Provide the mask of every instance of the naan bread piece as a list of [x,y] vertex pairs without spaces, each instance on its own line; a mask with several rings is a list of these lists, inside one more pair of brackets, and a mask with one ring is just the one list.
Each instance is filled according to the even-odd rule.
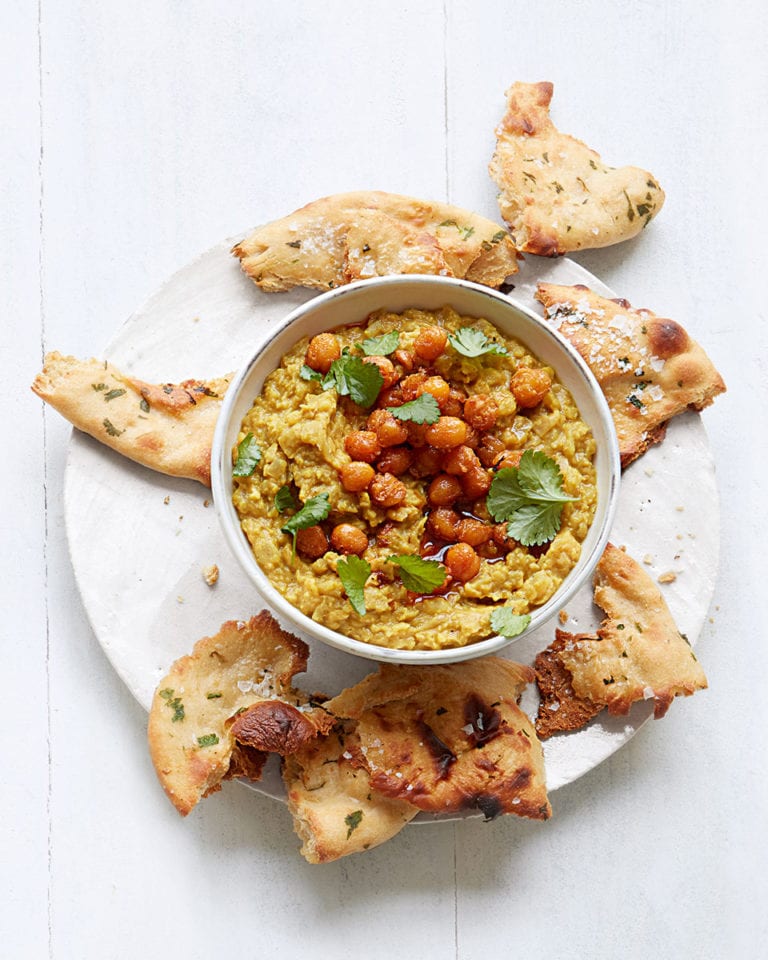
[[258,228],[232,249],[247,274],[266,292],[284,291],[299,285],[327,289],[365,278],[393,274],[435,274],[464,278],[496,288],[518,270],[515,247],[503,227],[474,213],[452,205],[378,191],[360,191],[329,196],[310,203],[291,214]]
[[649,310],[633,310],[627,300],[608,300],[582,285],[568,286],[540,283],[535,297],[544,305],[548,322],[571,342],[593,372],[607,399],[618,435],[622,467],[626,467],[651,445],[663,440],[668,420],[687,409],[699,411],[711,404],[716,396],[727,389],[722,378],[702,348],[673,320],[657,316]]
[[339,724],[333,734],[311,740],[285,758],[283,772],[289,809],[294,819],[294,829],[303,842],[301,853],[309,863],[324,863],[374,847],[396,835],[418,812],[417,808],[404,801],[386,797],[373,791],[367,770],[352,762],[352,749],[359,755],[360,746],[352,724]]
[[213,435],[222,400],[233,375],[209,381],[187,380],[180,384],[150,384],[127,376],[110,363],[93,359],[84,361],[52,351],[46,355],[42,372],[35,379],[31,389],[79,429],[130,459],[167,475],[193,479],[210,487],[210,460]]
[[[544,652],[567,671],[574,696],[612,714],[625,715],[636,701],[654,699],[654,717],[663,717],[675,696],[687,696],[707,686],[706,677],[689,644],[677,628],[660,590],[641,566],[623,551],[609,544],[599,562],[595,576],[595,601],[607,615],[595,635],[572,635],[559,630],[555,643]],[[560,709],[552,711],[545,696],[535,725],[546,735],[557,731],[558,714],[568,718],[573,708],[566,704],[567,688],[560,691]],[[573,725],[560,729],[576,729]]]
[[326,703],[325,708],[341,717],[355,719],[358,745],[347,745],[354,762],[366,768],[374,791],[437,814],[478,808],[489,820],[504,812],[544,820],[552,814],[546,793],[542,749],[531,723],[516,703],[525,686],[535,678],[532,669],[498,658],[488,657],[464,663],[425,667],[381,665],[380,670]]
[[646,171],[632,166],[617,168],[607,167],[596,152],[574,137],[559,132],[550,120],[549,109],[554,87],[550,82],[528,83],[515,82],[507,92],[507,111],[496,130],[497,146],[488,170],[500,189],[499,204],[503,218],[511,230],[516,246],[522,251],[545,256],[556,256],[575,250],[607,246],[636,236],[662,208],[664,193],[654,177]]
[[560,656],[566,644],[580,641],[590,635],[573,635],[557,628],[555,641],[536,656],[534,667],[541,698],[535,726],[539,738],[543,740],[556,733],[580,729],[604,709],[602,705],[577,697],[571,685],[571,676],[560,661]]
[[284,701],[295,706],[303,705],[305,697],[291,687],[292,676],[305,670],[309,651],[304,642],[284,631],[267,611],[263,611],[249,621],[226,621],[215,636],[205,637],[196,643],[191,654],[178,659],[159,685],[153,699],[149,715],[148,738],[151,756],[159,779],[168,797],[182,815],[188,814],[199,800],[218,789],[222,780],[232,776],[246,775],[258,780],[265,755],[259,757],[258,741],[251,738],[249,742],[238,745],[233,729],[238,713],[262,701],[270,701],[281,716]]

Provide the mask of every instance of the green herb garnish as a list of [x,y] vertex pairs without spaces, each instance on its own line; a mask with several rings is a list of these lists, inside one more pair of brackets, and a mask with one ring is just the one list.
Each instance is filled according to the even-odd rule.
[[210,700],[215,699],[221,698],[223,693],[219,692],[209,692],[206,696],[206,698]]
[[344,821],[348,828],[347,833],[347,839],[349,839],[352,833],[361,823],[363,816],[363,810],[356,810],[346,816]]
[[387,562],[397,564],[399,577],[406,589],[414,593],[423,594],[431,593],[445,582],[447,571],[443,564],[433,560],[428,560],[416,555],[395,555],[387,557]]
[[387,407],[388,412],[392,413],[394,417],[403,421],[410,421],[420,424],[435,424],[440,416],[440,409],[437,401],[432,394],[425,392],[414,400],[403,404],[398,407]]
[[360,616],[364,616],[366,612],[364,593],[364,586],[371,572],[371,567],[368,562],[356,556],[349,556],[339,560],[337,564],[337,572],[352,607]]
[[250,477],[261,459],[261,452],[254,440],[252,433],[250,431],[241,442],[237,445],[237,459],[232,471],[233,476],[242,477]]
[[124,433],[124,430],[120,430],[115,427],[109,419],[105,418],[103,421],[103,425],[107,433],[111,437],[117,437]]
[[[383,377],[377,366],[372,363],[366,363],[358,357],[354,357],[344,352],[339,358],[332,363],[328,376],[332,381],[328,386],[334,386],[338,393],[343,396],[349,395],[354,402],[364,408],[371,407],[376,400],[383,386]],[[324,380],[323,388],[328,389]]]
[[111,390],[104,394],[104,400],[108,402],[121,396],[125,395],[126,389],[116,388]]
[[364,354],[371,356],[386,356],[392,353],[399,347],[400,337],[398,331],[392,331],[377,337],[373,337],[365,339],[358,345]]
[[142,397],[140,404],[140,409],[145,413],[150,413],[150,406],[146,398]]
[[219,737],[215,733],[211,733],[197,738],[197,742],[200,747],[207,747],[215,745],[219,743]]
[[330,512],[329,493],[323,493],[309,499],[294,515],[287,520],[281,531],[293,536],[293,549],[294,555],[296,548],[296,536],[299,530],[306,529],[315,525],[327,518]]
[[275,508],[280,515],[290,510],[296,510],[299,505],[290,486],[286,484],[280,487],[275,496],[274,501]]
[[508,351],[505,347],[490,340],[478,329],[471,327],[462,327],[454,334],[450,334],[448,339],[454,349],[464,356],[472,358],[487,354],[505,355]]
[[520,615],[516,614],[508,607],[500,607],[491,612],[491,626],[495,633],[508,638],[517,636],[523,632],[529,626],[531,619],[529,614]]
[[489,512],[496,522],[508,521],[508,535],[517,540],[524,546],[540,545],[552,540],[559,529],[563,504],[576,499],[564,495],[562,491],[563,477],[556,462],[541,452],[528,450],[523,453],[519,466],[499,470],[492,482],[486,501]]

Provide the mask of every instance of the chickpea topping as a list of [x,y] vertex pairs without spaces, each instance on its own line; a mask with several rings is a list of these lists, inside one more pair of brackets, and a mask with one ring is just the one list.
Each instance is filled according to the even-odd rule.
[[461,477],[461,486],[465,497],[472,500],[478,499],[486,495],[490,489],[491,481],[491,477],[485,469],[480,467],[471,469]]
[[382,448],[376,433],[372,431],[353,431],[345,438],[344,443],[345,451],[353,460],[364,461],[371,464],[381,453]]
[[396,446],[387,448],[376,463],[376,468],[379,473],[387,473],[398,476],[404,473],[410,468],[413,458],[413,453],[409,447],[405,446]]
[[436,475],[428,487],[427,498],[430,505],[441,507],[452,505],[462,494],[462,486],[457,478],[446,473]]
[[401,480],[389,473],[376,474],[370,486],[369,493],[372,501],[379,506],[386,509],[400,506],[406,500],[407,489]]
[[507,523],[496,523],[492,529],[492,535],[494,543],[503,551],[508,552],[512,550],[516,545],[514,540],[507,535]]
[[368,538],[364,531],[354,525],[347,523],[341,523],[333,528],[330,539],[331,544],[336,551],[340,553],[360,555],[368,548]]
[[404,443],[408,438],[408,428],[406,423],[398,419],[391,413],[384,409],[373,410],[369,416],[367,422],[368,431],[374,432],[381,447],[389,447]]
[[402,366],[405,371],[410,372],[413,368],[415,364],[415,357],[412,352],[399,347],[393,355],[395,361]]
[[447,334],[445,330],[437,326],[427,326],[421,330],[414,341],[413,348],[417,356],[428,361],[433,361],[439,357],[444,351],[447,343]]
[[419,394],[419,388],[428,380],[428,375],[422,371],[408,375],[403,378],[400,383],[401,392],[404,402],[409,402],[415,399]]
[[454,417],[441,416],[436,423],[428,427],[425,433],[427,443],[439,449],[450,449],[464,444],[467,436],[467,424],[461,419]]
[[527,367],[520,367],[513,376],[509,386],[520,409],[529,409],[541,403],[549,391],[552,385],[552,380],[550,376],[545,370]]
[[493,398],[485,394],[475,394],[467,399],[464,405],[464,417],[470,426],[481,432],[490,430],[495,424],[498,418],[498,405]]
[[380,391],[376,404],[377,408],[395,407],[402,406],[405,401],[402,395],[402,390],[399,383],[389,388],[385,388]]
[[445,564],[452,578],[462,582],[466,582],[476,576],[480,569],[481,560],[476,551],[469,544],[462,542],[449,547],[445,555]]
[[476,451],[482,465],[488,468],[495,466],[504,453],[505,449],[504,444],[498,437],[492,436],[486,436],[481,439]]
[[464,404],[467,398],[466,393],[462,390],[455,387],[451,387],[447,398],[441,405],[441,413],[447,416],[462,417]]
[[328,539],[324,531],[321,526],[316,525],[297,531],[296,537],[296,548],[299,553],[312,560],[316,560],[322,556],[328,551],[329,545]]
[[421,396],[425,393],[431,394],[435,399],[439,405],[443,404],[448,400],[450,392],[450,385],[441,377],[437,376],[433,376],[427,378],[417,389],[417,396]]
[[364,363],[372,364],[377,366],[383,378],[383,389],[386,389],[394,385],[398,378],[393,364],[387,357],[375,355],[362,357]]
[[443,468],[446,473],[458,476],[464,475],[473,470],[481,469],[481,464],[478,457],[471,448],[465,445],[461,445],[453,449],[444,457],[443,464]]
[[443,452],[431,447],[425,445],[415,453],[414,459],[409,472],[418,479],[434,475],[440,472]]
[[423,448],[427,446],[427,432],[430,426],[426,424],[419,424],[413,421],[407,421],[408,441],[413,448],[418,449]]
[[310,340],[305,357],[305,362],[311,369],[324,374],[328,373],[333,362],[341,356],[341,350],[337,337],[330,333],[321,333]]
[[375,470],[370,464],[362,461],[354,461],[344,465],[339,472],[341,483],[345,490],[352,492],[361,492],[367,489],[375,475]]
[[474,547],[487,542],[492,539],[492,527],[479,520],[472,518],[461,518],[457,527],[457,536],[459,541]]
[[448,507],[438,507],[430,512],[428,520],[428,528],[431,533],[438,538],[446,542],[454,542],[458,540],[458,526],[461,519],[457,513]]
[[523,450],[508,451],[497,463],[497,469],[510,468],[514,468],[518,467],[524,452]]

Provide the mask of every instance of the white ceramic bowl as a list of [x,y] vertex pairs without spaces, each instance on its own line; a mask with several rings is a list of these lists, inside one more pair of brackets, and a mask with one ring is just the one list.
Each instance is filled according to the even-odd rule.
[[597,446],[596,463],[598,498],[597,512],[583,546],[579,561],[549,601],[532,611],[529,632],[555,615],[592,573],[607,542],[617,503],[620,473],[618,445],[614,425],[602,391],[577,352],[541,318],[512,302],[500,292],[466,281],[426,275],[385,277],[357,282],[322,294],[295,309],[274,330],[269,340],[253,354],[228,389],[216,428],[212,454],[212,487],[217,511],[226,540],[264,601],[276,612],[308,634],[350,654],[381,661],[426,664],[456,662],[497,652],[515,640],[497,636],[462,647],[436,650],[397,650],[358,641],[317,623],[286,601],[258,566],[232,503],[232,452],[242,421],[261,390],[266,376],[278,367],[283,356],[303,337],[364,320],[369,313],[382,308],[400,312],[410,307],[434,310],[450,304],[460,315],[487,319],[506,334],[524,343],[538,359],[554,368],[561,382],[571,393],[582,416],[593,432]]

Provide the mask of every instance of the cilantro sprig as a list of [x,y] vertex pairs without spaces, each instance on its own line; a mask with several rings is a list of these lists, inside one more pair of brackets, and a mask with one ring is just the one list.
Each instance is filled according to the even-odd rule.
[[440,409],[437,401],[431,393],[424,393],[412,401],[407,402],[398,407],[387,407],[388,412],[392,413],[394,417],[403,421],[410,421],[420,424],[435,424],[440,416]]
[[287,484],[280,487],[275,496],[274,501],[275,508],[280,515],[290,510],[297,510],[299,505],[292,489],[290,485]]
[[341,559],[337,563],[337,572],[352,607],[360,616],[364,616],[366,612],[364,589],[365,584],[371,573],[371,567],[368,562],[357,556],[352,555]]
[[475,358],[486,354],[507,355],[507,349],[502,345],[490,340],[482,331],[473,327],[462,327],[454,334],[449,334],[448,339],[451,345],[458,353],[470,358]]
[[332,363],[328,374],[322,374],[303,363],[300,372],[300,377],[305,380],[318,382],[324,390],[335,388],[338,394],[344,396],[349,395],[354,402],[365,409],[372,406],[382,389],[384,380],[377,366],[373,363],[366,363],[360,357],[352,356],[346,347],[341,356]]
[[330,512],[329,494],[326,492],[312,497],[292,516],[286,522],[281,528],[281,532],[287,533],[293,537],[293,555],[296,551],[296,536],[299,531],[314,526],[326,518]]
[[386,356],[392,353],[399,347],[400,337],[398,331],[391,331],[380,336],[368,338],[357,344],[365,355],[372,356]]
[[393,555],[386,558],[388,563],[397,564],[399,577],[406,589],[414,593],[423,594],[431,593],[444,584],[447,573],[445,566],[437,561],[425,559],[417,555]]
[[510,607],[501,607],[492,611],[490,620],[492,629],[497,634],[509,638],[515,637],[522,633],[529,625],[532,617],[528,614],[519,615],[514,613]]
[[496,522],[508,521],[508,534],[524,546],[542,545],[552,540],[559,530],[563,505],[576,499],[565,495],[562,490],[563,478],[557,463],[540,451],[527,450],[523,454],[518,467],[500,469],[492,481],[486,502],[489,513]]
[[261,459],[261,452],[254,439],[253,435],[250,431],[241,442],[237,445],[237,456],[235,464],[233,468],[233,476],[240,477],[248,477],[252,475],[256,466]]

